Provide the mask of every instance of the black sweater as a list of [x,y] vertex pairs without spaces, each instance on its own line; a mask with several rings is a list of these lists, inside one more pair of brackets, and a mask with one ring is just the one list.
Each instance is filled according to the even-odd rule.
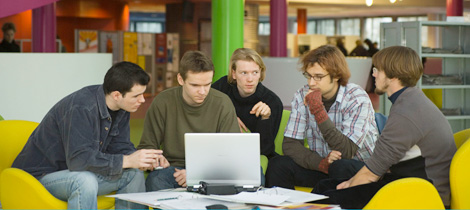
[[[236,84],[229,84],[226,75],[214,83],[213,82],[212,87],[228,95],[232,101],[236,111],[237,115],[251,132],[260,134],[260,144],[261,154],[271,158],[277,155],[275,152],[274,140],[278,132],[283,110],[283,105],[279,97],[273,92],[260,83],[258,84],[254,94],[245,98],[241,97],[238,91]],[[261,120],[261,116],[257,117],[253,114],[249,114],[254,105],[261,101],[265,103],[271,108],[271,115],[269,119]]]
[[0,52],[20,52],[20,48],[18,44],[13,40],[12,43],[7,42],[4,38],[3,40],[0,44]]

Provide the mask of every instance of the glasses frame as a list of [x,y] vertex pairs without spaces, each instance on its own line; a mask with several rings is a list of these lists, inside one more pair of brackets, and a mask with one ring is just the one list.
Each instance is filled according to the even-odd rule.
[[320,81],[325,77],[329,75],[329,74],[322,75],[316,74],[312,76],[312,74],[311,76],[308,72],[304,72],[302,73],[304,77],[308,80],[309,80],[313,78],[314,81]]

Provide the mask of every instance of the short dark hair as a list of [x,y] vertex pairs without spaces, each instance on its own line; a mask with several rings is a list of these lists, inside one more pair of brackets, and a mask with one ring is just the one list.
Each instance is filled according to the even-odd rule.
[[372,62],[375,67],[380,71],[384,71],[385,75],[389,78],[395,78],[400,79],[401,85],[410,87],[415,86],[417,82],[421,77],[423,73],[423,68],[422,61],[418,54],[412,49],[408,47],[400,46],[392,46],[381,50],[376,53],[372,58]]
[[302,66],[301,68],[302,72],[306,72],[308,68],[312,66],[316,63],[322,67],[325,71],[327,71],[331,78],[337,78],[340,85],[342,86],[346,86],[348,82],[351,75],[349,68],[345,59],[344,55],[336,46],[330,45],[323,45],[305,54],[300,60]]
[[11,22],[9,22],[5,23],[2,27],[2,31],[5,33],[9,30],[13,30],[15,33],[16,31],[15,25]]
[[206,55],[203,52],[199,51],[187,51],[183,56],[180,62],[179,71],[179,73],[183,79],[184,81],[186,78],[188,70],[189,71],[196,73],[214,71],[214,66],[212,60]]
[[113,65],[107,72],[104,79],[103,86],[104,91],[106,95],[114,91],[118,91],[124,96],[128,92],[130,92],[133,86],[137,84],[144,86],[148,85],[149,81],[150,81],[150,77],[141,67],[136,64],[129,62],[123,61],[125,62],[120,62]]

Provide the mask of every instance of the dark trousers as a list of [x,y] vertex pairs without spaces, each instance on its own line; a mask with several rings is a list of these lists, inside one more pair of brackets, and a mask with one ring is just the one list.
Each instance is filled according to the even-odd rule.
[[329,198],[324,200],[316,201],[316,203],[331,204],[339,204],[342,209],[362,209],[383,186],[389,183],[402,177],[395,176],[391,175],[385,175],[382,179],[377,182],[361,185],[356,186],[340,190],[336,190],[336,186],[344,181],[349,179],[326,179],[319,182],[314,188],[312,192],[318,194],[322,194],[328,196]]
[[329,175],[319,171],[306,169],[297,164],[288,156],[278,156],[269,160],[266,176],[266,187],[272,187],[276,186],[290,189],[294,189],[294,186],[314,187],[320,180],[326,179],[331,177],[334,178],[343,178],[348,179],[355,175],[355,174],[364,164],[363,162],[355,160],[338,160],[332,163],[329,168]]

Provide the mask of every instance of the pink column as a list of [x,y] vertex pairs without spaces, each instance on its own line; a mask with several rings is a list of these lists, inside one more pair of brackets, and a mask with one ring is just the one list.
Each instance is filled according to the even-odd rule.
[[463,0],[447,0],[447,16],[463,16]]
[[39,8],[33,9],[32,14],[32,52],[56,52],[56,8],[55,3],[48,4]]
[[287,57],[287,4],[286,0],[271,0],[270,3],[270,56],[275,57]]

